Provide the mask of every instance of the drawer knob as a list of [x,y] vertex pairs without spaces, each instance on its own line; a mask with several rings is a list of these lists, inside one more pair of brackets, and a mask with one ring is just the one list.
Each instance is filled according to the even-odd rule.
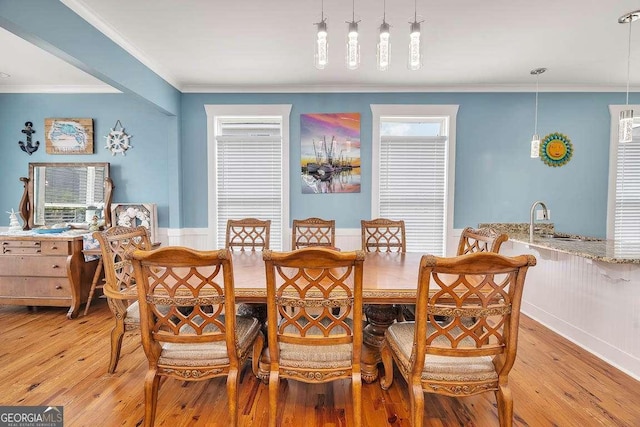
[[58,285],[54,288],[57,290],[63,289],[62,288],[62,286],[60,285]]
[[58,268],[59,268],[59,265],[54,264],[53,266],[52,264],[52,268],[55,268],[53,269]]
[[57,250],[58,248],[58,247],[54,245],[54,247],[53,245],[51,249],[53,250]]

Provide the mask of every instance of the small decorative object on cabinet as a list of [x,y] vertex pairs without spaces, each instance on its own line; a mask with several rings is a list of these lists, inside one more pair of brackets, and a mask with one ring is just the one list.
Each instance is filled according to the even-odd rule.
[[45,130],[46,152],[49,154],[93,154],[93,120],[90,118],[47,118],[45,121]]
[[[114,127],[110,131],[106,137],[105,135],[106,141],[107,139],[105,148],[110,150],[114,156],[118,153],[125,155],[127,150],[132,147],[129,143],[131,136],[126,133],[124,128],[118,119]],[[121,128],[118,131],[118,126]]]
[[573,147],[568,136],[556,132],[550,134],[545,137],[541,145],[540,152],[542,161],[549,166],[556,167],[562,166],[567,163],[568,163],[572,156],[573,152]]
[[114,203],[111,208],[113,221],[114,225],[129,227],[145,226],[149,230],[152,244],[158,242],[157,237],[157,205],[153,203]]
[[22,227],[18,221],[16,212],[12,209],[11,212],[6,212],[10,214],[9,232],[20,231],[22,231]]
[[26,134],[26,138],[27,142],[19,141],[20,148],[25,152],[30,155],[34,152],[39,148],[39,140],[34,143],[32,141],[32,134],[37,133],[33,128],[33,123],[28,120],[25,124],[25,128],[20,132]]

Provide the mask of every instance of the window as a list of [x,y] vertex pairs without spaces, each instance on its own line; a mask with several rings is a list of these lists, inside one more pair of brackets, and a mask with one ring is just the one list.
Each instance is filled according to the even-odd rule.
[[[618,143],[618,119],[620,110],[627,108],[623,106],[610,106],[611,116],[611,132],[608,205],[607,232],[607,238],[618,240],[640,240],[640,186],[640,118],[634,118],[633,140],[629,143]],[[640,106],[630,106],[635,112],[639,111]]]
[[446,237],[452,228],[453,214],[453,190],[455,151],[455,119],[458,106],[414,105],[372,105],[373,118],[372,189],[372,218],[379,217],[405,221],[407,240],[407,251],[445,255]]
[[227,219],[257,218],[263,220],[271,220],[270,247],[276,250],[282,250],[283,242],[283,228],[288,222],[286,204],[289,200],[288,185],[289,117],[290,105],[247,105],[239,106],[229,105],[219,106],[207,105],[209,137],[209,229],[214,247],[224,247]]

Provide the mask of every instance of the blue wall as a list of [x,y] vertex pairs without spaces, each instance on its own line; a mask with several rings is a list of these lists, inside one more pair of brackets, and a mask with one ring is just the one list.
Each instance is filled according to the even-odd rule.
[[[205,104],[292,104],[290,139],[291,204],[290,218],[317,216],[336,219],[338,227],[358,228],[360,219],[370,217],[371,191],[371,104],[402,103],[459,104],[457,135],[454,228],[461,228],[481,222],[527,222],[531,202],[543,199],[552,212],[552,220],[561,231],[600,236],[606,235],[606,215],[610,118],[607,105],[620,103],[621,94],[595,93],[540,93],[539,133],[562,132],[570,138],[574,147],[573,159],[563,167],[553,168],[529,156],[529,141],[533,132],[534,100],[532,93],[440,93],[436,94],[404,93],[355,93],[351,94],[183,94],[177,127],[175,117],[166,115],[136,98],[125,94],[63,95],[0,94],[0,179],[3,185],[0,191],[0,212],[16,209],[23,190],[18,178],[27,174],[28,162],[93,161],[109,161],[116,187],[114,202],[154,202],[158,204],[160,226],[175,228],[207,227],[207,161]],[[313,112],[361,112],[362,189],[360,194],[302,194],[298,177],[300,114]],[[94,119],[94,155],[67,156],[45,154],[43,127],[46,117],[90,117]],[[104,137],[118,119],[132,136],[132,149],[125,155],[112,156],[104,147]],[[30,157],[21,151],[17,143],[25,137],[21,132],[25,121],[33,121],[36,130],[35,139],[41,142],[41,148]],[[171,198],[170,190],[176,183],[170,170],[176,156],[181,157],[178,174],[182,181],[177,198]],[[178,154],[174,151],[175,127],[180,128]],[[181,221],[171,223],[171,218],[181,217]],[[0,224],[8,226],[8,215]]]
[[[166,228],[169,224],[168,167],[168,148],[167,125],[170,118],[148,104],[123,94],[72,95],[0,94],[0,183],[0,225],[8,227],[8,215],[3,214],[13,208],[17,211],[23,190],[19,177],[28,176],[28,162],[111,162],[110,170],[115,186],[113,202],[152,202],[158,204],[159,225]],[[56,117],[93,118],[94,130],[94,155],[54,155],[46,153],[44,134],[44,119]],[[125,156],[119,154],[114,156],[105,147],[107,133],[114,127],[118,119],[131,136],[131,148]],[[31,121],[36,131],[32,140],[40,142],[39,150],[29,156],[19,148],[18,141],[26,141],[25,134],[21,133],[26,121]]]
[[[620,103],[622,95],[603,93],[541,93],[540,98],[538,133],[543,136],[554,131],[568,135],[574,147],[574,155],[570,162],[562,167],[549,167],[540,160],[529,158],[529,143],[533,132],[534,98],[533,93],[366,93],[350,94],[182,94],[182,124],[183,182],[200,184],[183,186],[183,198],[188,208],[183,212],[185,227],[207,227],[206,183],[207,177],[205,104],[292,104],[290,139],[291,203],[290,218],[317,216],[336,219],[337,227],[358,228],[360,219],[370,217],[371,191],[371,143],[372,121],[369,104],[458,104],[454,228],[461,228],[481,222],[528,222],[530,205],[536,200],[544,200],[552,212],[552,220],[561,231],[600,236],[606,235],[606,215],[610,117],[607,105]],[[300,114],[314,112],[361,112],[362,193],[358,194],[302,194],[298,177]]]

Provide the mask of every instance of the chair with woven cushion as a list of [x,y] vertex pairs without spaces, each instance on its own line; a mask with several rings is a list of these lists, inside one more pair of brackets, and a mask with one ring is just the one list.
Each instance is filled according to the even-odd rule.
[[229,425],[236,426],[238,422],[238,389],[241,369],[249,356],[253,356],[255,373],[264,340],[259,323],[255,318],[236,316],[231,252],[227,249],[212,251],[199,251],[183,247],[167,247],[151,251],[137,250],[127,254],[134,267],[141,315],[141,334],[143,347],[148,360],[148,369],[144,383],[145,406],[145,426],[154,426],[160,380],[163,376],[185,381],[199,381],[221,376],[227,378],[226,382],[228,397]]
[[264,251],[263,256],[266,267],[268,326],[268,346],[263,352],[261,364],[269,369],[269,426],[276,426],[277,404],[280,377],[310,383],[323,383],[341,379],[351,379],[353,406],[353,425],[360,426],[362,422],[361,384],[362,318],[362,287],[364,251],[340,252],[326,248],[312,247],[289,252]]
[[[513,401],[508,379],[509,373],[515,361],[521,300],[527,269],[537,263],[535,257],[528,255],[509,257],[487,251],[449,258],[426,255],[422,257],[418,281],[418,302],[415,322],[401,322],[393,324],[387,329],[381,351],[385,374],[381,379],[381,387],[388,390],[393,380],[394,359],[409,388],[412,426],[419,427],[423,426],[424,406],[424,392],[460,397],[493,391],[496,396],[500,426],[511,426],[513,417]],[[475,319],[471,326],[463,319]]]
[[298,249],[311,246],[323,246],[331,248],[335,248],[335,220],[326,220],[319,218],[309,218],[301,220],[293,220],[292,231],[292,249]]
[[494,229],[489,227],[478,228],[466,227],[462,232],[460,238],[457,251],[457,255],[461,255],[478,252],[493,252],[498,253],[502,244],[508,240],[508,235],[504,233],[500,233]]
[[371,220],[361,220],[361,228],[362,250],[369,252],[395,252],[406,253],[405,224],[403,220],[394,220],[379,218]]
[[246,218],[237,220],[227,220],[225,247],[233,250],[237,248],[243,251],[248,248],[252,250],[261,249],[259,250],[269,249],[270,231],[271,220],[261,220],[253,218]]
[[111,332],[111,352],[108,372],[112,374],[116,370],[121,350],[122,342],[125,331],[138,329],[140,320],[133,268],[129,260],[125,259],[125,252],[135,249],[150,250],[152,246],[147,228],[140,226],[134,228],[122,226],[115,226],[101,232],[94,232],[93,237],[99,241],[105,277],[103,292],[107,298],[108,304],[114,316],[115,324]]

